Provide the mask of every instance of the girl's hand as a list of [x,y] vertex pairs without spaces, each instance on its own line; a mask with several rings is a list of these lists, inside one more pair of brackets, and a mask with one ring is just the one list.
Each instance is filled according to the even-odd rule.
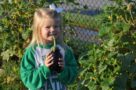
[[46,56],[46,58],[44,62],[44,64],[48,67],[50,67],[53,63],[53,55],[54,54],[50,53]]
[[64,60],[61,58],[59,58],[59,60],[58,64],[62,69],[63,71],[64,67]]

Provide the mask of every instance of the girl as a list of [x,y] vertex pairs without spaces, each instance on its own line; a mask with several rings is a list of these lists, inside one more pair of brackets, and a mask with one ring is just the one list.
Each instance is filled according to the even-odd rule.
[[[21,75],[21,79],[26,87],[30,89],[28,90],[66,90],[66,86],[67,84],[71,84],[73,82],[77,75],[77,64],[72,51],[68,46],[64,44],[62,36],[61,23],[61,17],[59,13],[58,13],[54,10],[46,8],[40,8],[34,13],[33,24],[32,26],[33,32],[32,40],[30,44],[26,49],[24,54],[22,58],[20,71]],[[61,71],[54,71],[56,70],[56,66],[55,68],[50,68],[54,65],[55,61],[53,60],[54,55],[51,50],[51,49],[53,45],[53,37],[55,37],[57,43],[56,47],[58,48],[60,53],[62,57],[59,57],[59,59],[57,63],[61,69]]]

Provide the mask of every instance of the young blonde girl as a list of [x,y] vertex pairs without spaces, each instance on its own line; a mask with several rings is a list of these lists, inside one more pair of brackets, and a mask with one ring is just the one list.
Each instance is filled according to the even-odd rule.
[[[20,71],[21,77],[21,79],[26,87],[30,90],[64,90],[68,89],[66,87],[67,84],[71,84],[75,79],[77,75],[77,64],[72,51],[68,46],[64,44],[63,39],[62,32],[62,25],[61,27],[62,22],[60,14],[58,13],[54,10],[47,8],[39,8],[41,9],[37,9],[34,14],[33,23],[32,27],[33,33],[32,39],[30,44],[26,49],[21,61]],[[54,63],[53,59],[53,55],[51,49],[53,45],[53,39],[54,41],[53,35],[55,38],[57,43],[56,47],[59,49],[60,53],[62,56],[63,57],[59,58],[58,64],[61,68],[61,72],[57,72],[51,69],[51,67]]]

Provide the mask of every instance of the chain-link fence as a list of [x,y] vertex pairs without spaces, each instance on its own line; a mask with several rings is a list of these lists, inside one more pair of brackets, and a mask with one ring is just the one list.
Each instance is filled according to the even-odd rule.
[[[78,39],[82,41],[91,42],[98,42],[97,39],[98,41],[97,34],[98,36],[97,24],[99,24],[95,21],[98,20],[93,16],[100,15],[98,14],[102,13],[102,8],[104,8],[104,6],[113,4],[113,2],[109,0],[76,0],[74,4],[72,3],[65,4],[61,4],[61,7],[64,8],[65,12],[64,16],[66,20],[66,25],[67,23],[66,27],[65,25],[66,37],[70,37],[74,39]],[[69,33],[67,32],[73,32],[73,34]]]

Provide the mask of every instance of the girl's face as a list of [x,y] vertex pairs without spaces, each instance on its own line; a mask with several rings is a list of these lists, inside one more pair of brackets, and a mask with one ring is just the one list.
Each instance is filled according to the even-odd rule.
[[52,32],[53,34],[55,37],[56,38],[58,38],[61,32],[60,31],[60,24],[59,20],[50,18],[46,18],[44,22],[42,27],[41,28],[41,37],[43,41],[43,43],[49,43],[53,42],[53,41]]

